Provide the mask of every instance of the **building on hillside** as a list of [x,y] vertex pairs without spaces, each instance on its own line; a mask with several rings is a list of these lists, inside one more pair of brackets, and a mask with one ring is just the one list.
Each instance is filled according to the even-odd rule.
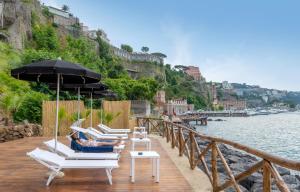
[[154,97],[154,101],[157,105],[161,105],[166,103],[165,95],[165,91],[161,90],[159,91],[157,91],[156,95]]
[[193,77],[194,80],[201,80],[202,77],[200,72],[199,67],[192,66],[188,66],[184,68],[184,72],[192,77]]
[[61,9],[56,8],[51,6],[48,6],[49,12],[53,14],[53,22],[58,25],[63,26],[67,28],[74,25],[78,24],[79,26],[79,19],[75,17],[71,14],[70,13],[65,11]]
[[124,59],[131,61],[151,62],[155,62],[161,64],[163,64],[164,63],[163,58],[162,58],[158,56],[146,53],[139,53],[133,52],[135,53],[130,53],[124,50],[111,45],[112,51],[113,54]]
[[223,101],[219,101],[218,104],[219,105],[224,107],[224,110],[242,110],[246,109],[247,105],[246,101],[244,100],[225,100]]
[[222,84],[222,88],[228,90],[229,89],[233,89],[233,86],[227,81],[223,81]]
[[99,29],[97,30],[90,30],[87,32],[87,36],[91,39],[95,40],[98,36],[104,41],[109,44],[110,40],[108,39],[107,34],[103,31],[105,30]]
[[149,116],[151,113],[151,109],[150,102],[146,100],[131,100],[131,108],[130,110],[133,115],[138,116]]
[[192,104],[187,104],[187,100],[185,99],[177,99],[173,100],[168,100],[168,101],[164,106],[164,111],[166,114],[164,115],[179,115],[189,111],[193,111],[194,109],[194,105]]
[[216,84],[214,83],[209,83],[208,85],[210,98],[213,104],[213,105],[217,105],[218,104],[217,91]]
[[4,26],[4,16],[3,12],[4,6],[4,2],[0,2],[0,24],[1,30]]
[[89,27],[84,25],[83,23],[80,23],[81,28],[84,36],[88,36],[89,28]]

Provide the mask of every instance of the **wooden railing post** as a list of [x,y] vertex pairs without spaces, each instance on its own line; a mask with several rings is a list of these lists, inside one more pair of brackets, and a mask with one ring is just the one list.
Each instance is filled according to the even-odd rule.
[[268,161],[264,160],[263,163],[263,192],[270,192],[271,190],[271,173],[268,165]]
[[161,137],[166,137],[166,122],[164,121],[162,122],[163,130],[163,135],[162,133],[163,136]]
[[170,140],[169,127],[169,125],[167,122],[166,127],[166,136],[167,144]]
[[172,123],[171,128],[171,144],[172,148],[175,148],[175,139],[174,134],[175,136],[174,131],[174,126]]
[[194,163],[195,165],[195,148],[194,144],[195,146],[194,141],[194,132],[189,131],[191,132],[189,132],[190,140],[190,165],[191,169],[194,169],[195,168]]
[[179,156],[182,156],[183,154],[183,142],[182,133],[182,129],[180,126],[178,129],[178,141],[179,147],[178,145],[179,152]]
[[[203,135],[188,127],[174,124],[172,122],[154,118],[137,118],[136,121],[139,126],[147,126],[149,132],[151,132],[151,127],[154,130],[160,127],[159,131],[163,137],[166,137],[167,142],[171,142],[172,149],[173,148],[178,145],[179,152],[179,156],[186,155],[189,159],[191,169],[193,169],[200,163],[202,163],[204,170],[208,176],[212,184],[213,192],[221,191],[233,186],[237,191],[241,191],[238,183],[257,171],[263,170],[263,192],[270,192],[272,182],[273,180],[281,192],[289,192],[288,186],[276,169],[275,165],[281,166],[290,169],[300,171],[300,162],[298,161],[289,160],[274,156],[259,150],[254,149],[231,141],[211,136]],[[245,171],[238,174],[234,175],[227,163],[225,158],[218,147],[218,143],[230,146],[234,148],[245,152],[260,158],[264,160],[257,163]],[[225,167],[225,170],[229,176],[229,180],[219,186],[219,180],[217,158],[219,157]],[[201,151],[196,138],[199,138],[205,140],[209,143],[203,151]],[[209,170],[205,160],[205,155],[211,148],[211,171]]]
[[212,183],[213,187],[213,192],[216,192],[218,187],[219,179],[217,167],[217,155],[218,155],[216,143],[214,140],[212,143],[211,164],[212,168],[211,168],[213,184]]

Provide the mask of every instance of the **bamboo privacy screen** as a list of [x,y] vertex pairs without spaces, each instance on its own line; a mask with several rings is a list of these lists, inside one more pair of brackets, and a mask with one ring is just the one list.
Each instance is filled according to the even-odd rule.
[[[113,128],[128,128],[129,123],[130,107],[130,101],[104,101],[103,103],[104,111],[111,112],[115,114],[119,112],[121,113],[118,117],[114,119],[112,123],[109,125]],[[43,136],[54,136],[55,121],[56,101],[44,101],[43,104],[42,124],[43,128]],[[59,130],[60,136],[64,136],[70,133],[71,129],[68,127],[73,123],[70,117],[72,114],[77,113],[78,109],[77,101],[60,101],[60,108],[64,108],[66,112],[66,117],[62,121]],[[93,109],[93,121],[92,123],[93,127],[97,127],[97,125],[101,122],[98,114],[99,110]],[[83,122],[82,127],[90,127],[90,116]],[[80,111],[82,112],[90,109],[84,107],[84,104],[81,100],[80,105]]]
[[103,103],[103,107],[104,111],[113,113],[114,114],[118,114],[116,113],[120,112],[120,115],[113,120],[113,121],[109,126],[113,128],[129,128],[129,120],[130,114],[131,102],[129,101],[104,101]]

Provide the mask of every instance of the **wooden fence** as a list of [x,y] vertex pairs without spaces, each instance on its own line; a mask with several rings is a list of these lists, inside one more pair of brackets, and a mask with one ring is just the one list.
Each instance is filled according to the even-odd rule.
[[[113,121],[109,126],[113,128],[128,128],[130,124],[129,120],[130,110],[130,101],[103,101],[103,107],[104,111],[109,112],[115,113],[120,112],[120,115],[116,118]],[[45,136],[53,136],[55,128],[56,106],[56,101],[44,101],[43,104],[42,118],[43,134]],[[60,101],[60,108],[64,108],[66,112],[66,118],[63,119],[59,128],[59,135],[63,136],[67,135],[71,131],[69,127],[73,123],[70,117],[78,111],[78,106],[77,101]],[[93,109],[93,113],[92,124],[93,127],[97,127],[97,126],[101,121],[98,114],[99,110]],[[90,127],[90,116],[83,122],[82,127]],[[84,107],[84,104],[81,100],[80,105],[80,111],[83,112],[90,109]]]
[[119,128],[123,129],[125,128],[129,128],[129,122],[130,114],[131,102],[129,101],[104,101],[103,103],[103,107],[104,111],[110,112],[114,114],[120,113],[120,115],[114,119],[114,120],[109,126],[113,128]]
[[[243,180],[256,172],[262,173],[263,177],[263,192],[271,192],[271,183],[275,182],[279,190],[283,192],[289,192],[290,190],[276,169],[275,165],[277,165],[300,172],[300,161],[295,161],[281,158],[249,147],[244,145],[223,139],[203,135],[187,127],[160,119],[152,118],[137,118],[137,124],[140,126],[146,126],[149,133],[150,132],[155,132],[164,137],[166,137],[167,142],[170,142],[172,148],[178,147],[179,156],[186,155],[188,158],[191,169],[194,169],[197,165],[202,165],[212,185],[214,192],[222,191],[232,186],[236,191],[241,192],[238,182]],[[243,172],[236,175],[234,175],[217,144],[224,144],[238,150],[240,150],[257,157],[261,160]],[[218,166],[217,161],[219,157],[228,175],[229,180],[228,180],[221,184],[219,179]],[[206,148],[200,149],[197,140],[203,140],[207,142]],[[207,164],[205,158],[210,150],[211,152],[210,160],[211,166],[210,170]]]

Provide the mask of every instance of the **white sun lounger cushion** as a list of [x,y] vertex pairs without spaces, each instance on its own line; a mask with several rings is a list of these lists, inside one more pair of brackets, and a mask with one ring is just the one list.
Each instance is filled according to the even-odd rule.
[[28,153],[27,154],[33,158],[39,160],[52,163],[53,164],[57,165],[62,168],[118,168],[118,161],[116,160],[66,160],[62,157],[54,153],[36,148],[36,149]]
[[99,124],[98,127],[107,133],[118,133],[122,132],[126,133],[130,133],[130,129],[113,129],[103,124]]
[[99,135],[109,137],[121,137],[123,139],[127,139],[128,137],[128,135],[126,134],[111,134],[103,133],[96,129],[91,127],[87,128],[94,132],[98,134]]

